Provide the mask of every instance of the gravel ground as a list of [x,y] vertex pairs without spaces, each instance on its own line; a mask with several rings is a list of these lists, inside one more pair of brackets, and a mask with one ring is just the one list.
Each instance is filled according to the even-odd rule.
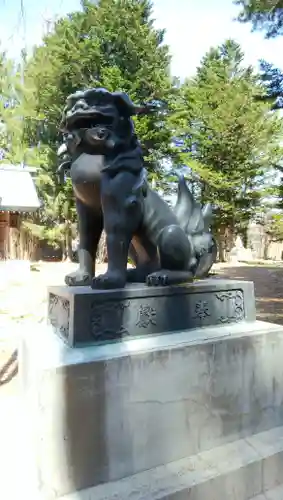
[[237,279],[254,282],[255,288],[257,315],[258,320],[270,322],[274,323],[283,324],[283,266],[279,265],[265,265],[253,266],[245,265],[247,266],[235,267],[227,267],[220,270],[218,272],[222,278]]

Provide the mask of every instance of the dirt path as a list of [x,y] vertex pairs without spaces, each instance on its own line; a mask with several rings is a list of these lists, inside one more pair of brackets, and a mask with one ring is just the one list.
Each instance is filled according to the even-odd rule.
[[279,267],[273,265],[267,266],[249,266],[226,268],[219,271],[219,276],[231,279],[236,279],[254,282],[255,288],[257,315],[257,319],[264,321],[283,324],[283,267]]

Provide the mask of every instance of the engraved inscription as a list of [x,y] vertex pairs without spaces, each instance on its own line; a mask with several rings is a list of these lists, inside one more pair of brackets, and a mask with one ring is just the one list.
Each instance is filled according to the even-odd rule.
[[198,319],[202,320],[211,315],[209,309],[209,305],[207,301],[203,300],[199,300],[199,301],[195,303],[194,314],[193,319]]
[[54,294],[50,294],[49,297],[48,318],[50,323],[55,330],[57,332],[66,338],[68,338],[69,332],[70,311],[70,307],[69,300]]
[[141,328],[146,328],[150,325],[156,325],[156,309],[147,304],[145,305],[140,305],[138,312],[137,318],[136,325],[137,326]]
[[244,298],[242,290],[233,290],[231,291],[219,292],[215,294],[216,298],[223,303],[224,309],[225,314],[223,314],[218,318],[221,323],[228,323],[237,322],[243,320],[245,316],[244,303]]
[[125,336],[130,334],[123,324],[124,318],[124,312],[130,305],[130,301],[120,302],[110,302],[99,303],[95,302],[92,306],[91,325],[91,333],[93,338],[97,341],[110,340],[114,340],[125,335]]

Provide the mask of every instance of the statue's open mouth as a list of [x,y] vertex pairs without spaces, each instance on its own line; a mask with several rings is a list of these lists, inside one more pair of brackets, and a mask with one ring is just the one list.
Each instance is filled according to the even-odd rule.
[[73,111],[67,112],[64,122],[62,123],[63,127],[69,130],[78,129],[86,129],[104,125],[109,127],[113,124],[115,117],[113,113],[113,109],[108,111],[106,110],[101,111],[90,109],[77,109]]

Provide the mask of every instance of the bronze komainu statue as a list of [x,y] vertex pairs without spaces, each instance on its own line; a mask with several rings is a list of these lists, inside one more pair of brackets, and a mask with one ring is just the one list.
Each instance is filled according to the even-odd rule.
[[[183,177],[179,177],[178,198],[174,210],[154,191],[148,186],[141,148],[135,133],[132,116],[150,111],[150,107],[136,107],[127,95],[121,92],[111,93],[104,89],[97,88],[77,92],[69,96],[64,109],[60,128],[64,136],[64,144],[57,153],[64,159],[58,170],[61,176],[69,168],[76,201],[80,242],[78,254],[79,266],[77,271],[66,276],[65,281],[69,286],[88,285],[100,289],[111,289],[124,287],[127,282],[141,282],[151,286],[176,284],[207,276],[216,256],[216,245],[210,230],[212,211],[209,204],[203,208],[195,201]],[[108,268],[105,274],[95,276],[95,261],[97,249],[103,228],[105,230],[108,259]],[[135,268],[127,270],[127,263],[129,255],[135,264]]]

